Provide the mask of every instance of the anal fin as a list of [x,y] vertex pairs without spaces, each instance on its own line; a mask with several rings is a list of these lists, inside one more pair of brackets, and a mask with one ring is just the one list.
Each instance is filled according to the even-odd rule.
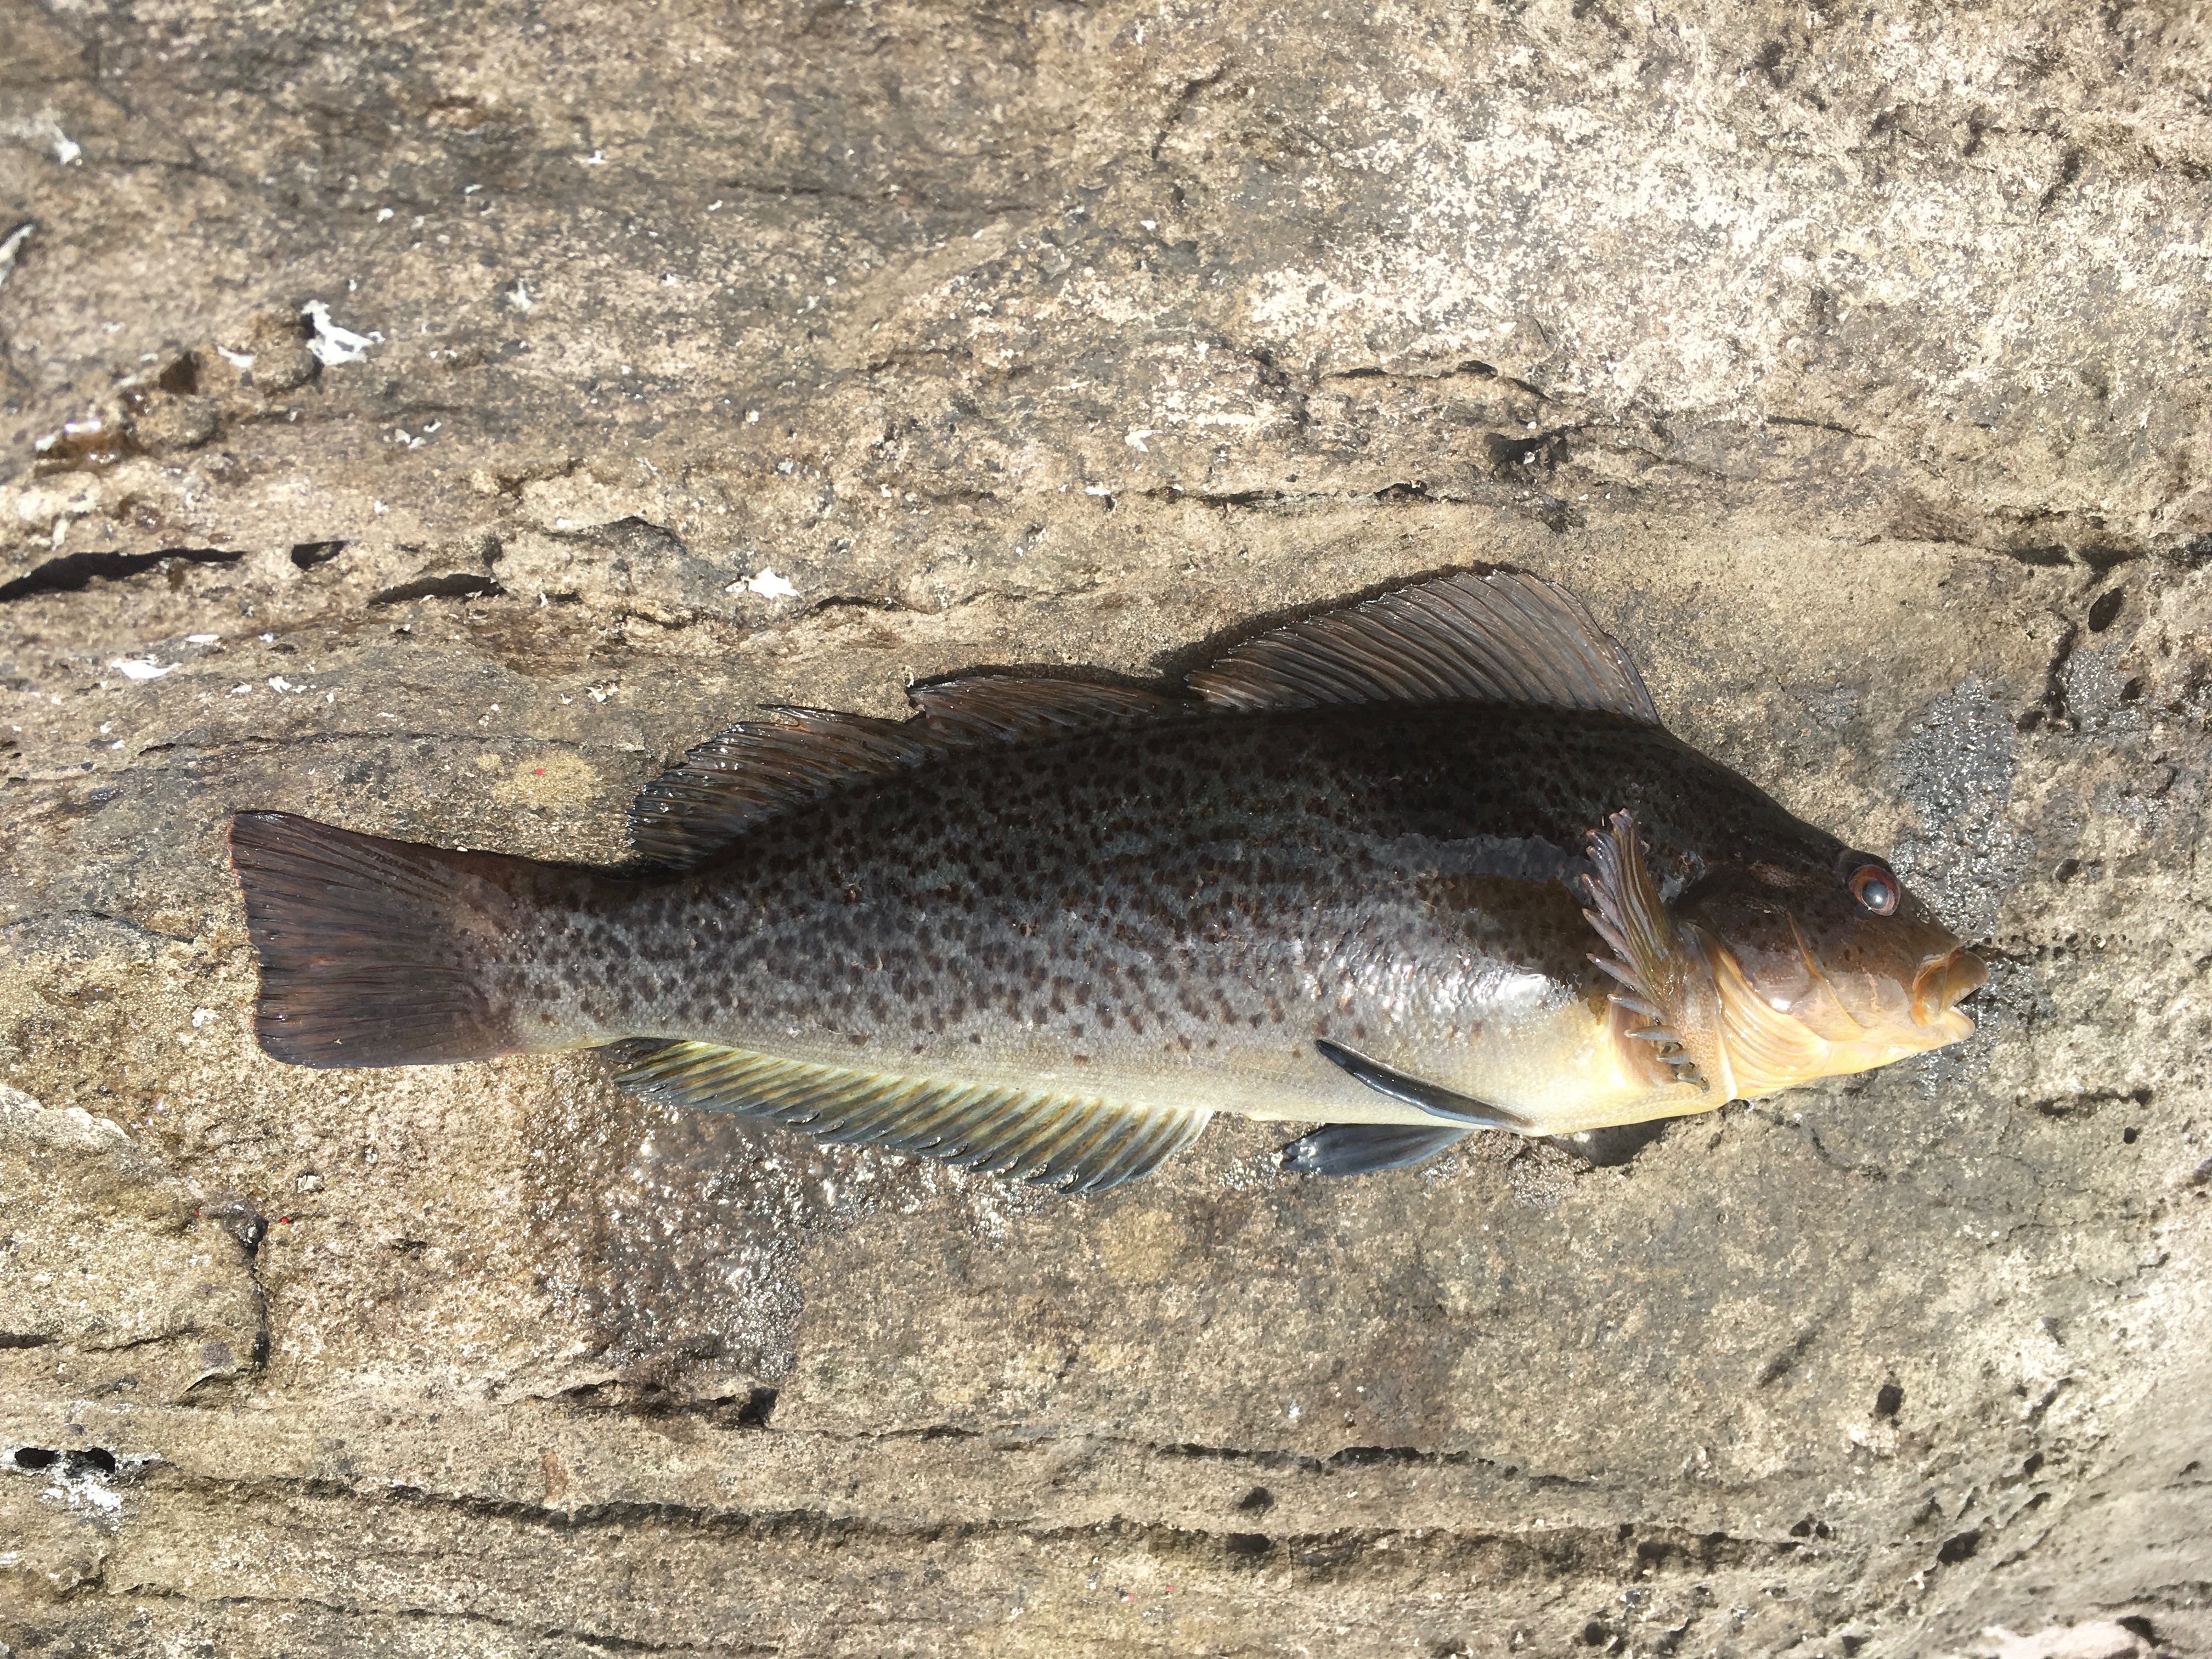
[[1440,1121],[1469,1129],[1481,1128],[1502,1130],[1527,1135],[1536,1133],[1537,1125],[1522,1115],[1399,1072],[1328,1039],[1316,1039],[1316,1048],[1324,1056],[1361,1083],[1383,1095],[1414,1107]]
[[1280,1167],[1287,1172],[1340,1176],[1381,1171],[1420,1163],[1466,1139],[1474,1130],[1468,1128],[1395,1125],[1327,1125],[1283,1147]]
[[1204,1109],[1128,1105],[1035,1090],[884,1074],[782,1059],[740,1048],[678,1040],[637,1059],[614,1079],[652,1099],[756,1117],[807,1132],[823,1142],[877,1146],[1058,1188],[1072,1194],[1096,1193],[1142,1176],[1198,1138],[1212,1115]]

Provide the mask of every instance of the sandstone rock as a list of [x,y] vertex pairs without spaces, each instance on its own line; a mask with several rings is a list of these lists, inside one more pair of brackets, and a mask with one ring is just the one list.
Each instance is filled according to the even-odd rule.
[[[0,1638],[20,1651],[586,1654],[626,1644],[706,1653],[1959,1653],[2129,1638],[2146,1653],[2212,1645],[2212,1405],[2205,807],[2212,698],[2203,225],[2212,197],[2203,26],[2178,11],[1617,6],[750,9],[46,9],[0,1],[0,240],[26,224],[0,295],[0,1076],[21,1091],[0,1117]],[[1980,1036],[1952,1053],[1601,1146],[1481,1146],[1437,1168],[1330,1186],[1275,1175],[1270,1133],[1225,1124],[1149,1183],[1081,1204],[627,1100],[586,1056],[378,1074],[287,1071],[252,1045],[252,966],[222,840],[229,811],[280,806],[370,830],[556,857],[614,860],[627,798],[672,755],[765,702],[896,711],[910,678],[984,665],[1089,662],[1134,676],[1179,672],[1251,619],[1480,559],[1566,580],[1632,648],[1677,730],[1858,843],[1886,848],[1992,962]]]

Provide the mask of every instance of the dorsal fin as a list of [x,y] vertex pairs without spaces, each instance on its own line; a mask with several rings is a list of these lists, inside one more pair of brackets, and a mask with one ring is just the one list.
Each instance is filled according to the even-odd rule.
[[1022,741],[1099,729],[1132,720],[1159,718],[1194,710],[1193,703],[1154,691],[1073,681],[982,675],[915,686],[908,694],[925,716],[933,737],[948,746],[963,742]]
[[1632,660],[1565,590],[1524,573],[1503,570],[1440,578],[1285,627],[1252,640],[1188,679],[1203,702],[1159,692],[1058,679],[983,675],[918,686],[908,693],[919,712],[904,722],[819,710],[771,708],[769,720],[741,722],[689,751],[682,763],[642,789],[629,811],[629,842],[641,857],[666,866],[684,867],[726,846],[754,824],[823,799],[839,787],[988,743],[1028,743],[1202,711],[1277,709],[1347,703],[1479,702],[1610,711],[1656,724],[1658,715]]
[[1608,711],[1656,724],[1658,714],[1630,656],[1565,590],[1525,573],[1503,570],[1442,577],[1261,635],[1189,678],[1190,687],[1217,705],[1243,711],[1381,702],[1425,703],[1474,702]]
[[629,811],[629,841],[639,855],[669,866],[687,866],[732,842],[754,824],[823,797],[840,784],[859,776],[882,775],[924,758],[931,749],[908,729],[915,724],[820,711],[775,708],[770,722],[742,721],[688,751],[682,763],[642,787]]
[[629,811],[629,839],[638,855],[671,867],[686,866],[725,847],[755,824],[816,801],[855,779],[884,775],[962,749],[1041,740],[1139,720],[1203,710],[1206,705],[1154,692],[1057,679],[987,675],[917,686],[908,692],[919,712],[905,722],[808,708],[769,707],[766,720],[740,722],[688,751],[683,763],[642,788]]

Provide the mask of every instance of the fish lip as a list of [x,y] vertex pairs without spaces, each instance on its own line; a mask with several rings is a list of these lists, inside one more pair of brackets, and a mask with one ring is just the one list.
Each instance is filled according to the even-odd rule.
[[1971,1020],[1956,1006],[1987,983],[1988,969],[1981,959],[1962,945],[1925,961],[1913,979],[1911,988],[1911,1012],[1915,1024],[1924,1026],[1967,1020],[1971,1030]]

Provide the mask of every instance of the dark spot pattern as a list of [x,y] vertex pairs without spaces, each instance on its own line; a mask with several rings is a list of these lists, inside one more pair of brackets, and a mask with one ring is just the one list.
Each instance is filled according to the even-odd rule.
[[1022,747],[995,744],[892,775],[860,778],[817,803],[759,825],[692,872],[637,881],[538,866],[526,878],[537,918],[520,944],[506,992],[522,1005],[556,1008],[568,1029],[604,1036],[670,1036],[756,1047],[796,1033],[811,1043],[949,1059],[1018,1030],[1064,1050],[1123,1044],[1195,1069],[1216,1064],[1223,1035],[1271,1033],[1287,1047],[1320,1035],[1377,1042],[1407,1022],[1479,1030],[1502,975],[1543,975],[1565,996],[1601,991],[1576,881],[1588,835],[1615,810],[1636,812],[1655,872],[1674,892],[1717,865],[1781,857],[1825,866],[1839,844],[1793,819],[1755,787],[1656,727],[1613,714],[1456,705],[1268,712],[1143,723]]

